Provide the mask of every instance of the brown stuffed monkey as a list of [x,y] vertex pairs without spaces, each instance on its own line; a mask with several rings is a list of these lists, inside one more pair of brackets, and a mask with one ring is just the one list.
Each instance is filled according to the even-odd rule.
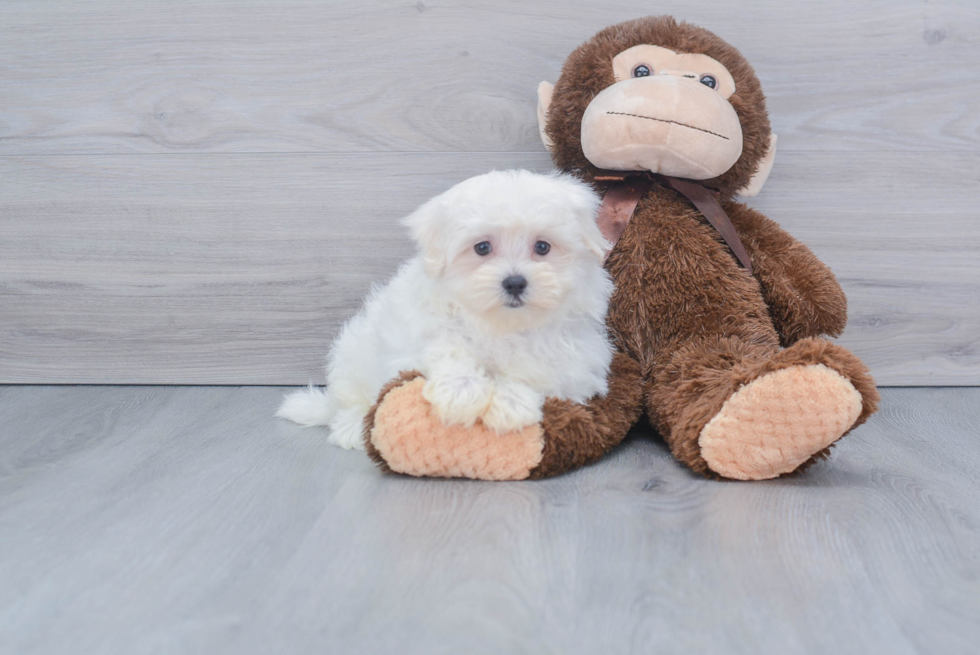
[[768,175],[776,151],[761,87],[752,68],[737,50],[707,30],[663,16],[626,22],[602,30],[570,55],[555,87],[543,82],[538,90],[540,132],[557,168],[592,183],[605,198],[599,221],[614,245],[605,263],[617,286],[608,311],[608,325],[619,350],[612,364],[608,394],[583,405],[548,398],[542,424],[501,436],[480,427],[442,426],[421,395],[422,378],[410,371],[388,385],[364,423],[366,446],[371,457],[388,470],[417,475],[504,479],[540,478],[568,471],[600,458],[621,441],[644,412],[680,461],[701,474],[736,479],[767,479],[799,470],[825,455],[833,443],[876,411],[878,393],[865,365],[846,349],[819,337],[840,335],[846,322],[846,299],[833,274],[805,247],[757,211],[733,200],[734,195],[755,195]]

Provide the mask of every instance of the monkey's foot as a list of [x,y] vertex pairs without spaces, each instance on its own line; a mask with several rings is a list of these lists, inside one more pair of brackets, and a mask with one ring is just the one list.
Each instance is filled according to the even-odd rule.
[[479,421],[471,427],[443,424],[421,393],[426,380],[417,373],[408,373],[395,380],[383,392],[373,412],[366,418],[365,445],[372,459],[394,472],[415,476],[440,477],[460,477],[488,480],[525,480],[542,459],[544,444],[543,430],[540,424],[531,425],[521,430],[500,434],[483,426]]
[[699,436],[701,455],[712,471],[728,478],[747,480],[771,479],[794,470],[814,455],[836,441],[852,427],[862,413],[862,396],[845,377],[823,364],[793,366],[769,373],[746,384],[728,398],[718,413],[705,425]]

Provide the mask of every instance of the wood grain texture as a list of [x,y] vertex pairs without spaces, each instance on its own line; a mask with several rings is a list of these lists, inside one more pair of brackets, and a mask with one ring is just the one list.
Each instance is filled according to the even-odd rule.
[[327,446],[321,429],[302,429],[271,417],[283,389],[272,388],[0,387],[0,648],[3,653],[236,653],[640,653],[661,652],[955,655],[973,653],[980,638],[980,455],[976,447],[980,389],[885,389],[882,411],[840,444],[831,458],[799,477],[759,483],[712,482],[696,477],[672,460],[664,444],[641,431],[597,465],[548,481],[511,483],[427,480],[381,475],[362,454]]
[[[0,215],[0,303],[0,382],[269,384],[321,381],[323,357],[341,322],[353,314],[372,282],[386,278],[412,249],[396,220],[430,196],[464,177],[494,168],[521,166],[546,172],[551,167],[546,154],[391,154],[382,158],[367,152],[359,155],[113,156],[19,157],[0,161],[7,213]],[[916,155],[892,154],[883,165],[877,155],[854,153],[846,158],[822,153],[786,153],[766,195],[753,203],[809,245],[836,270],[849,296],[851,320],[843,341],[867,361],[883,384],[975,384],[980,378],[980,224],[975,220],[972,154],[950,153],[935,158],[935,195],[927,197],[895,181],[915,177],[919,161]]]
[[[540,79],[554,80],[568,51],[603,25],[637,16],[636,3],[480,2],[445,3],[344,2],[55,2],[25,0],[0,4],[0,383],[294,384],[321,379],[322,356],[341,322],[353,313],[372,282],[383,280],[411,250],[396,221],[422,201],[458,180],[497,167],[551,168],[536,135],[533,90]],[[744,50],[762,78],[781,149],[771,180],[754,204],[807,243],[835,269],[850,297],[851,323],[842,341],[866,359],[881,384],[980,384],[980,228],[978,224],[980,121],[980,6],[969,0],[805,3],[768,0],[751,5],[697,0],[659,4],[656,9],[714,29]]]
[[0,154],[161,152],[378,151],[518,151],[539,149],[533,91],[541,80],[556,81],[564,56],[602,27],[649,12],[672,14],[718,32],[743,51],[761,75],[782,150],[975,150],[980,144],[980,109],[975,92],[980,79],[980,6],[972,0],[892,0],[728,3],[715,0],[669,0],[644,8],[633,1],[585,2],[498,0],[455,2],[178,2],[44,2],[38,0],[0,3]]

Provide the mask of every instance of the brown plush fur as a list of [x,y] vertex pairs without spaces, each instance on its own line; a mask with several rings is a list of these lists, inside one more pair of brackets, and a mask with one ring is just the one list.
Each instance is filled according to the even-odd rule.
[[[659,45],[678,52],[706,54],[724,64],[735,79],[737,91],[729,98],[742,124],[744,145],[741,157],[727,173],[703,183],[718,190],[724,206],[753,262],[754,276],[740,266],[718,233],[683,196],[657,182],[641,200],[628,227],[606,262],[616,284],[607,321],[620,351],[611,369],[609,394],[584,406],[549,398],[545,405],[543,459],[529,477],[540,478],[567,471],[597,459],[622,440],[644,410],[665,439],[675,457],[703,475],[718,477],[701,455],[698,439],[703,428],[739,388],[769,373],[789,367],[822,364],[839,373],[861,394],[862,410],[852,428],[864,422],[877,407],[878,393],[866,367],[846,349],[817,337],[840,335],[846,321],[846,298],[832,273],[805,247],[761,214],[731,199],[736,189],[745,187],[767,151],[771,134],[763,93],[753,70],[737,50],[705,29],[657,16],[608,27],[574,51],[568,58],[554,90],[546,129],[556,167],[594,184],[601,193],[608,184],[594,181],[597,169],[584,158],[579,137],[582,116],[591,99],[614,81],[611,61],[616,54],[637,44]],[[827,455],[826,447],[798,467],[799,471]],[[381,466],[385,464],[367,439],[368,452]],[[366,420],[366,436],[373,421],[373,412]]]
[[[676,456],[697,471],[708,472],[697,442],[701,430],[738,387],[773,370],[799,364],[822,363],[844,375],[862,395],[864,406],[859,423],[875,410],[878,396],[865,366],[848,351],[831,343],[805,338],[840,334],[846,321],[846,299],[832,273],[805,247],[760,213],[733,201],[722,202],[753,261],[754,277],[741,268],[720,236],[682,195],[657,183],[637,206],[634,216],[606,264],[617,284],[607,319],[619,346],[639,363],[646,379],[645,410]],[[581,118],[592,97],[614,82],[611,61],[617,53],[639,44],[659,45],[680,52],[705,54],[723,63],[734,76],[737,90],[730,100],[741,121],[745,144],[740,160],[725,174],[704,184],[720,189],[723,199],[747,184],[768,148],[770,128],[760,85],[752,69],[737,50],[702,28],[661,17],[642,19],[606,28],[570,55],[554,91],[547,126],[556,166],[591,182],[597,170],[584,158],[579,138]]]
[[533,479],[548,477],[578,468],[601,458],[622,441],[630,427],[639,419],[642,411],[643,387],[640,368],[632,359],[621,353],[616,353],[611,366],[609,392],[606,396],[594,398],[585,406],[551,397],[545,401],[543,421],[545,444],[542,460],[529,477]]

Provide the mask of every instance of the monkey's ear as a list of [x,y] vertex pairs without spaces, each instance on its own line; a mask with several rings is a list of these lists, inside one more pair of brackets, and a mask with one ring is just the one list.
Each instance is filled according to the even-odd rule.
[[768,151],[761,161],[757,171],[746,186],[735,192],[739,195],[746,197],[751,197],[755,196],[760,192],[770,173],[772,168],[776,151],[777,135],[771,134]]
[[550,83],[546,81],[542,81],[538,86],[537,91],[538,100],[537,109],[537,117],[540,137],[544,145],[550,153],[553,149],[553,144],[546,133],[548,110],[550,106],[553,94],[554,86]]

